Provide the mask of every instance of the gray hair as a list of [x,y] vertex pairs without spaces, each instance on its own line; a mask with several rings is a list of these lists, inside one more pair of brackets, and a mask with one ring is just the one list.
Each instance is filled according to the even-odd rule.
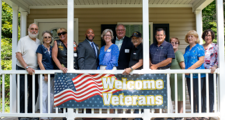
[[39,26],[35,23],[31,23],[28,28],[28,31],[30,29],[31,25],[36,24],[34,25]]
[[44,31],[43,33],[42,31],[42,35],[41,44],[43,44],[44,34],[46,33],[50,34],[51,38],[52,41],[51,41],[50,45],[53,45],[54,41],[54,39],[51,32],[47,31]]
[[113,31],[110,29],[106,29],[102,32],[101,37],[103,39],[105,38],[103,38],[106,33],[109,32],[110,32],[112,40],[113,38],[114,40]]
[[116,31],[118,26],[123,26],[125,29],[126,32],[126,27],[122,24],[117,24],[115,28],[115,32]]

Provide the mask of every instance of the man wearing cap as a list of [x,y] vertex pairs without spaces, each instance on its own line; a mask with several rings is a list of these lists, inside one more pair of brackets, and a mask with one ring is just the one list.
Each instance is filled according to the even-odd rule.
[[143,66],[143,50],[142,39],[141,35],[142,36],[140,32],[137,31],[133,33],[131,37],[131,42],[132,42],[134,46],[132,47],[130,56],[129,67],[125,69],[126,70],[122,73],[127,75],[131,72],[136,69],[141,69],[143,68],[142,64]]
[[[150,69],[155,70],[169,70],[171,65],[172,59],[176,58],[175,57],[175,56],[172,45],[169,42],[165,41],[166,35],[165,36],[165,32],[162,28],[158,28],[156,31],[156,33],[155,37],[157,41],[157,42],[152,44],[150,47]],[[172,113],[173,112],[172,103],[171,99],[168,99],[168,104],[170,104],[170,110],[169,108],[168,113]],[[167,88],[168,94],[169,96],[171,92],[170,89],[170,88]],[[155,118],[155,120],[164,120],[164,118]],[[171,120],[169,117],[167,120]],[[155,111],[158,112],[158,110]]]
[[[129,75],[133,70],[139,69],[142,69],[143,68],[142,64],[143,66],[143,49],[142,40],[142,36],[140,32],[137,31],[133,33],[131,37],[131,42],[132,42],[134,46],[132,47],[131,52],[129,64],[129,67],[125,69],[126,70],[122,73],[125,75]],[[137,109],[135,109],[134,113],[138,113],[139,110]],[[136,118],[133,120],[143,120],[140,118]]]
[[119,70],[123,70],[128,67],[129,67],[129,61],[131,49],[133,45],[132,46],[131,39],[129,37],[125,36],[126,32],[126,29],[124,25],[120,24],[118,24],[115,28],[116,32],[116,36],[114,40],[112,40],[113,43],[118,46],[120,52],[119,53],[118,64],[117,69]]

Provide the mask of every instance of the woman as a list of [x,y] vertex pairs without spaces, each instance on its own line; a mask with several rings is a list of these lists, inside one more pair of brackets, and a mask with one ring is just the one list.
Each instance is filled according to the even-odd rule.
[[53,60],[55,63],[56,64],[55,68],[58,69],[62,70],[64,72],[62,73],[67,73],[67,30],[64,28],[59,28],[57,31],[57,33],[59,37],[60,40],[58,40],[54,41],[54,45],[52,51],[52,56]]
[[[205,41],[205,45],[204,43],[203,46],[205,50],[205,58],[204,65],[205,69],[211,69],[211,74],[208,74],[209,86],[209,104],[210,104],[209,108],[210,112],[213,112],[214,98],[214,89],[213,74],[218,67],[218,48],[217,44],[213,43],[213,40],[215,36],[214,32],[210,29],[206,30],[205,30],[202,35],[202,39]],[[203,112],[206,112],[206,100],[205,102],[206,94],[206,81],[205,81],[203,86],[204,86],[203,92],[202,94],[204,95],[203,106]]]
[[[52,34],[48,31],[46,31],[42,33],[42,44],[38,47],[36,52],[37,54],[37,59],[39,67],[39,69],[44,70],[53,70],[54,68],[54,63],[52,59],[52,46],[49,45],[53,42]],[[40,88],[42,87],[42,109],[43,107],[42,112],[44,113],[48,113],[48,79],[48,75],[46,74],[44,74],[42,80],[42,84],[43,85],[38,87]],[[53,78],[51,75],[50,82],[50,111],[51,113],[53,109],[54,99],[54,83]],[[43,119],[48,119],[48,118],[40,118]],[[40,85],[40,83],[38,84]]]
[[116,68],[118,65],[118,61],[119,51],[118,46],[112,43],[112,39],[114,38],[113,33],[111,29],[105,29],[102,33],[101,38],[105,41],[106,45],[102,47],[101,47],[99,56],[99,60],[100,70],[116,70]]
[[[198,44],[200,41],[198,38],[198,35],[196,31],[194,30],[190,30],[185,37],[185,41],[190,45],[186,47],[184,56],[185,64],[185,69],[204,69],[204,58],[205,54],[203,46],[202,46]],[[198,74],[193,74],[193,107],[192,105],[194,112],[199,112],[199,97],[198,92],[199,94],[198,87]],[[192,100],[190,93],[191,92],[190,77],[189,73],[187,74],[186,74],[188,90],[190,98],[190,102]],[[205,81],[205,74],[201,74],[200,76],[201,80],[201,89],[202,91],[203,83],[204,79]],[[196,119],[198,119],[197,117]]]
[[[175,100],[175,87],[177,87],[177,92],[178,94],[177,93],[178,107],[178,113],[183,113],[183,89],[182,74],[177,74],[177,86],[175,86],[175,79],[174,74],[171,74],[170,79],[171,93],[171,97],[174,102]],[[171,45],[172,44],[175,55],[175,59],[173,59],[171,65],[170,69],[185,69],[184,58],[182,52],[178,50],[178,45],[179,47],[180,42],[178,38],[171,38],[170,41]]]

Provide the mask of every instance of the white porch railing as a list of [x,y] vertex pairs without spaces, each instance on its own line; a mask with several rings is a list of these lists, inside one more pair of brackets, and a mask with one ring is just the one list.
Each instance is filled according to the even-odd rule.
[[[174,113],[170,113],[165,110],[160,109],[158,113],[154,113],[154,109],[144,109],[144,113],[141,113],[141,109],[139,109],[139,113],[134,113],[134,110],[132,109],[128,112],[124,109],[122,112],[116,109],[114,113],[110,113],[109,109],[92,109],[90,113],[86,113],[86,109],[84,109],[84,113],[82,113],[81,109],[68,109],[67,113],[64,108],[63,112],[59,112],[59,108],[54,108],[55,112],[51,114],[49,110],[47,113],[36,112],[34,103],[35,99],[34,94],[35,87],[32,88],[33,92],[32,100],[33,102],[33,109],[32,113],[28,113],[27,110],[28,101],[26,98],[25,101],[25,113],[19,113],[20,105],[19,107],[20,99],[19,101],[20,96],[19,90],[17,90],[19,87],[19,78],[20,74],[27,74],[26,70],[16,70],[0,71],[0,75],[2,82],[1,86],[2,90],[2,94],[0,98],[2,98],[2,102],[0,108],[3,108],[0,112],[0,118],[3,117],[66,117],[70,120],[77,118],[142,118],[145,120],[150,120],[151,118],[164,117],[217,117],[219,118],[221,114],[225,114],[220,112],[220,108],[219,106],[221,101],[219,101],[219,92],[222,92],[219,87],[220,79],[216,78],[217,74],[219,76],[218,68],[214,75],[214,112],[209,112],[209,96],[208,77],[206,77],[206,107],[207,108],[206,113],[202,113],[201,110],[202,105],[201,104],[201,94],[200,90],[201,86],[200,81],[200,77],[198,83],[199,89],[199,113],[194,113],[193,109],[193,105],[190,106],[189,101],[187,98],[185,73],[190,73],[192,77],[194,72],[200,76],[201,73],[206,73],[206,74],[210,73],[210,70],[135,70],[132,74],[160,74],[164,73],[169,75],[170,74],[175,74],[175,86],[177,86],[177,79],[176,78],[178,73],[184,74],[183,75],[183,113],[178,113],[177,94],[177,87],[175,89],[175,103],[173,109]],[[10,87],[17,83],[17,88],[9,88],[12,90],[17,91],[16,96],[11,96],[13,94],[10,94],[11,102],[16,102],[16,106],[10,106],[10,113],[5,112],[5,82],[6,75],[10,75]],[[120,70],[114,71],[112,70],[106,71],[98,70],[100,71],[94,70],[75,70],[73,71],[68,71],[68,73],[97,73],[120,74],[124,71]],[[60,72],[62,71],[53,70],[49,71],[45,70],[37,70],[34,72],[40,76],[44,74],[48,74],[48,78],[50,79],[50,75],[56,72]],[[167,89],[170,82],[169,76],[167,76]],[[50,97],[48,97],[48,108],[50,108]],[[28,95],[27,92],[27,87],[25,89],[25,99]],[[25,77],[25,86],[27,86],[27,81],[27,77]],[[191,79],[191,89],[193,86],[193,79]],[[13,75],[17,75],[17,79],[13,79]],[[192,102],[193,100],[193,90],[191,93]],[[48,87],[48,96],[50,93],[50,87]],[[16,109],[17,112],[12,112],[12,109]],[[48,81],[48,86],[50,86],[50,81]],[[39,111],[43,111],[41,106]],[[40,99],[40,104],[42,104],[41,97]],[[172,106],[168,106],[169,110]],[[40,86],[38,90],[42,89]],[[38,93],[41,95],[42,97],[42,93]],[[34,86],[35,81],[32,85]],[[43,77],[38,77],[41,79]],[[170,95],[168,95],[169,100]],[[42,82],[39,83],[42,84]],[[190,103],[193,104],[193,102]]]

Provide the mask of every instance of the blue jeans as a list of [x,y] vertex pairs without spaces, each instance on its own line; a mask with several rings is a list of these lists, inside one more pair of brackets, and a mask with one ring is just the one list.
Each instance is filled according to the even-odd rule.
[[[193,107],[192,105],[194,112],[194,113],[198,113],[199,111],[199,96],[198,92],[199,94],[198,89],[199,89],[198,86],[198,78],[193,78],[193,89],[192,87],[193,91]],[[191,90],[190,86],[191,88],[190,82],[190,78],[187,78],[187,83],[189,95],[190,101],[190,103],[192,98],[191,97]],[[201,89],[200,89],[202,93],[203,88],[204,80],[205,82],[205,77],[204,77],[202,78],[201,79],[201,87],[200,85]],[[203,97],[201,97],[201,101],[203,101]]]
[[[213,112],[214,100],[214,84],[213,80],[214,82],[213,78],[213,74],[208,74],[208,79],[209,83],[208,81],[209,87],[209,109],[210,111],[208,112]],[[202,96],[203,98],[202,105],[203,103],[202,112],[206,112],[206,100],[207,102],[206,97],[206,78],[203,84]]]
[[[135,113],[139,113],[139,109],[135,109],[134,112]],[[144,120],[141,118],[136,118],[133,120]],[[141,109],[141,112],[143,112],[143,109]]]
[[[28,80],[27,85],[29,86],[25,86],[25,74],[20,74],[20,80],[19,78],[20,86],[20,91],[19,89],[20,93],[20,113],[25,113],[25,87],[28,87],[27,91],[29,96],[28,97],[28,113],[32,113],[32,107],[33,109],[32,100],[32,89],[34,86],[32,86],[33,81],[32,79],[32,75],[27,75],[27,82]],[[38,75],[35,75],[35,89],[34,88],[35,92],[35,102],[36,104],[38,93],[38,87],[39,89],[38,80]],[[16,65],[16,70],[25,70],[24,68],[17,66]]]

